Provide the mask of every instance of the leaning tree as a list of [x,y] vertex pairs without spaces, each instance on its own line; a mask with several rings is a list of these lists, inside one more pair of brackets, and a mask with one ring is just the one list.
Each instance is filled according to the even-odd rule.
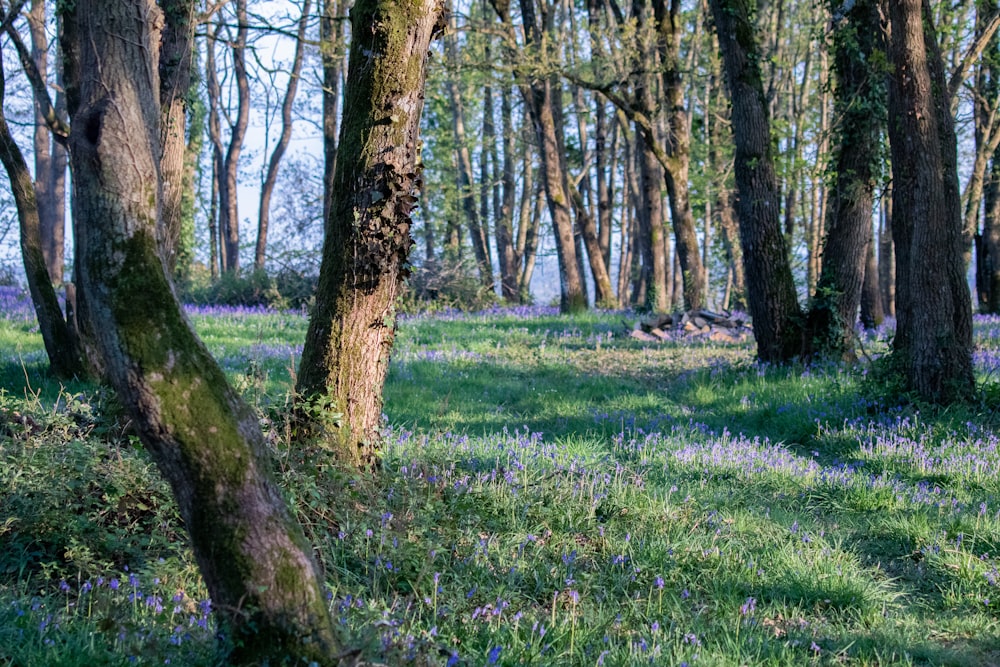
[[333,665],[336,642],[318,570],[310,548],[270,473],[264,439],[255,415],[228,383],[218,365],[194,333],[174,295],[160,250],[157,227],[162,216],[161,151],[158,54],[163,16],[153,0],[78,0],[64,6],[63,51],[71,125],[69,140],[79,273],[88,301],[88,309],[106,365],[106,375],[136,425],[139,436],[172,489],[225,636],[233,648],[228,660],[230,664],[280,663],[290,658]]

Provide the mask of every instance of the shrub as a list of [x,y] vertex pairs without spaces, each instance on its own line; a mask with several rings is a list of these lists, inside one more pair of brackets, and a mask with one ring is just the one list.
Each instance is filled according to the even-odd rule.
[[400,310],[409,313],[454,309],[464,311],[475,311],[484,309],[496,303],[498,298],[494,291],[484,286],[480,281],[475,264],[470,258],[448,258],[429,260],[421,265],[412,267],[412,273],[408,283],[408,288],[402,297]]
[[202,272],[193,272],[187,285],[181,287],[181,296],[184,301],[201,305],[251,306],[261,306],[280,309],[305,307],[311,303],[318,278],[286,269],[272,276],[265,272],[256,270],[237,273],[225,273],[214,282]]

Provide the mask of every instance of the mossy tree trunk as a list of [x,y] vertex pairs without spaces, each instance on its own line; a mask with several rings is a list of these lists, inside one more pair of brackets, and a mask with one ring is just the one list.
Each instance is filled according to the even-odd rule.
[[[832,188],[822,266],[809,314],[810,333],[819,349],[832,355],[850,358],[854,356],[854,327],[857,319],[873,232],[874,195],[882,161],[881,138],[885,121],[884,28],[881,17],[885,12],[879,0],[857,0],[843,17],[836,17],[833,33],[834,67],[837,83],[835,105],[839,135],[834,151],[835,181]],[[841,4],[833,2],[832,11],[838,12]]]
[[774,163],[769,113],[760,71],[761,54],[756,41],[755,28],[750,19],[749,0],[710,0],[715,23],[732,107],[731,119],[735,144],[735,177],[738,194],[737,209],[749,308],[753,321],[758,357],[765,362],[786,362],[803,351],[802,320],[779,217],[779,194]]
[[410,236],[411,216],[420,187],[419,120],[423,105],[427,55],[432,38],[439,32],[442,6],[439,0],[359,0],[351,10],[352,33],[344,107],[330,207],[326,223],[319,283],[302,356],[297,390],[306,400],[329,399],[344,416],[334,435],[336,447],[346,460],[360,467],[376,463],[383,387],[396,328],[395,303],[407,272],[407,258],[413,241]]
[[896,255],[896,304],[897,326],[892,353],[909,387],[926,400],[947,402],[968,397],[973,393],[971,297],[964,273],[961,208],[957,172],[956,139],[942,60],[934,32],[929,5],[921,0],[898,0],[889,3],[890,36],[889,52],[893,73],[889,85],[889,133],[893,173],[892,232]]
[[195,335],[174,296],[157,243],[157,225],[160,212],[160,116],[157,56],[162,17],[152,0],[78,0],[67,12],[63,48],[67,64],[67,92],[73,129],[70,138],[79,269],[98,343],[106,361],[106,374],[134,422],[141,439],[170,485],[192,541],[192,548],[232,651],[226,664],[278,664],[290,659],[332,664],[335,640],[318,572],[311,551],[269,471],[263,437],[254,414],[227,383],[221,369]]

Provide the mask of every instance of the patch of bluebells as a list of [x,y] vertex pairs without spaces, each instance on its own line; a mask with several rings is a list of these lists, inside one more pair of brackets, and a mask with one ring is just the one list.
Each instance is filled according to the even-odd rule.
[[48,597],[35,597],[28,606],[14,599],[11,609],[20,637],[29,644],[34,640],[45,647],[57,647],[71,641],[79,633],[78,624],[101,621],[91,632],[93,637],[102,638],[114,652],[128,656],[130,661],[147,652],[152,646],[164,664],[192,664],[205,662],[215,649],[215,630],[210,599],[194,600],[182,590],[172,590],[164,586],[158,577],[147,581],[137,573],[126,568],[126,572],[90,578],[73,584],[63,579],[57,585],[58,592]]
[[4,285],[0,287],[0,314],[4,319],[16,323],[33,323],[36,317],[33,305],[28,291],[18,286]]
[[217,305],[183,304],[183,309],[188,316],[201,316],[208,317],[218,320],[223,320],[227,318],[235,318],[239,319],[249,316],[273,315],[281,313],[288,314],[306,316],[306,309],[279,310],[263,305],[246,306],[242,305]]
[[888,416],[883,419],[847,421],[841,429],[819,428],[826,435],[849,437],[859,442],[860,459],[822,464],[814,457],[804,456],[764,437],[730,433],[726,428],[719,434],[700,423],[674,424],[667,430],[648,433],[641,429],[617,434],[614,438],[615,450],[644,466],[662,466],[665,471],[679,464],[700,469],[704,475],[726,470],[746,479],[771,474],[796,479],[805,487],[863,488],[889,490],[902,502],[917,503],[958,510],[960,503],[952,490],[923,480],[911,481],[888,469],[867,471],[866,459],[892,460],[925,476],[951,475],[974,480],[995,479],[1000,473],[1000,440],[995,433],[969,424],[969,434],[939,437],[927,430],[909,434],[906,417]]

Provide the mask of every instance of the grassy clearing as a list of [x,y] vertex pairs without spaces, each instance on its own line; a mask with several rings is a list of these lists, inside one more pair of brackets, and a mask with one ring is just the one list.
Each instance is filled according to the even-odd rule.
[[[766,665],[983,665],[999,663],[1000,464],[996,417],[989,404],[939,411],[900,407],[863,378],[864,370],[827,366],[771,368],[753,364],[751,348],[686,341],[649,346],[622,337],[621,316],[606,313],[567,318],[540,309],[404,320],[386,389],[387,435],[383,475],[378,479],[348,478],[348,496],[331,494],[345,478],[325,452],[288,444],[279,415],[306,324],[301,315],[225,311],[191,315],[206,342],[264,417],[284,487],[324,562],[331,601],[345,643],[386,664]],[[50,383],[22,359],[41,348],[29,326],[8,315],[0,324],[3,384],[0,406],[0,665],[214,664],[211,616],[169,494],[105,392]],[[984,380],[995,374],[999,321],[980,320],[977,365]],[[867,347],[877,354],[885,345],[874,339]]]

